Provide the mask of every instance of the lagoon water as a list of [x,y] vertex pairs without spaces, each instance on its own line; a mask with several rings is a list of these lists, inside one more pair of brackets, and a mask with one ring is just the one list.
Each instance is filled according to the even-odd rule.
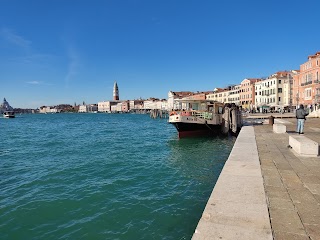
[[19,115],[13,119],[0,118],[0,229],[1,239],[116,239],[190,239],[202,214],[203,210],[234,143],[235,139],[226,137],[185,139],[178,139],[175,128],[167,123],[167,119],[150,119],[149,115],[131,114],[31,114],[29,115]]

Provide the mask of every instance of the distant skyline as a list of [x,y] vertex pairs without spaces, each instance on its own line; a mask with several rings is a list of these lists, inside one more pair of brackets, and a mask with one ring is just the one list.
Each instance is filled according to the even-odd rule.
[[270,0],[266,1],[238,0],[221,1],[207,0],[198,1],[192,0],[109,0],[105,1],[95,0],[66,1],[60,0],[18,0],[0,0],[0,99],[6,98],[14,108],[35,108],[45,105],[93,103],[106,100],[112,100],[113,84],[118,81],[120,100],[155,97],[166,98],[169,91],[207,91],[233,84],[239,84],[243,79],[266,77],[278,71],[299,69],[300,65],[307,60],[307,56],[320,50],[320,35],[317,11],[320,6],[320,0]]

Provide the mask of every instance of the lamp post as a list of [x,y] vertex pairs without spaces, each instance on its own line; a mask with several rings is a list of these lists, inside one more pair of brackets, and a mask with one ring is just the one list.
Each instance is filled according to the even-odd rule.
[[299,105],[299,90],[296,95],[296,102],[297,106],[296,107],[300,106]]

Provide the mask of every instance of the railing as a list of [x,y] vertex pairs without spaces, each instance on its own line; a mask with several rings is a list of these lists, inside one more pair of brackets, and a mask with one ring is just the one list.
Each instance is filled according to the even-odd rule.
[[173,115],[178,114],[182,116],[191,116],[204,119],[207,120],[212,120],[213,118],[213,114],[212,112],[202,111],[189,111],[177,110],[179,111],[174,111],[170,112],[170,115]]
[[211,112],[207,112],[194,111],[192,112],[192,116],[193,116],[204,119],[208,120],[212,120],[213,116],[213,113]]
[[300,84],[302,85],[300,86],[304,86],[312,84],[312,81],[308,81]]

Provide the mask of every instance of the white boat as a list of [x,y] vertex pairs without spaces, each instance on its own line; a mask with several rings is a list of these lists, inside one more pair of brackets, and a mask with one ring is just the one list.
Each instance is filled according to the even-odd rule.
[[241,114],[239,110],[235,105],[225,104],[218,102],[206,100],[186,100],[182,99],[176,101],[183,103],[189,109],[175,110],[170,112],[168,122],[176,127],[178,134],[179,138],[199,136],[213,136],[221,134],[226,134],[230,132],[230,131],[237,135],[242,125],[242,119]]
[[6,118],[15,118],[15,114],[14,111],[6,111],[3,113],[3,117]]

